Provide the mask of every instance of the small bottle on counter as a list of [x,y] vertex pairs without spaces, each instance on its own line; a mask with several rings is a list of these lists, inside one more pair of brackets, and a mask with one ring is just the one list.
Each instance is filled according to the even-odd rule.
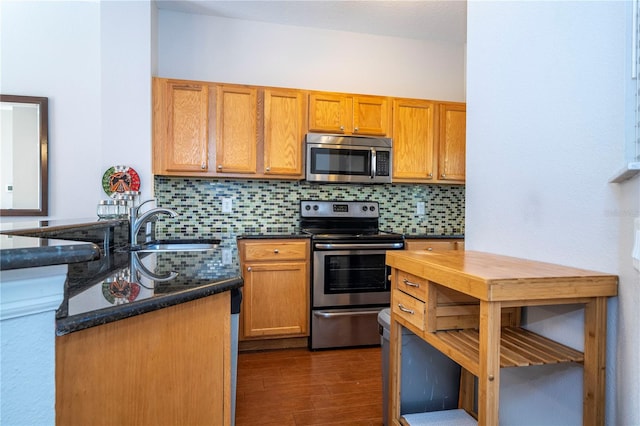
[[128,209],[126,200],[112,200],[102,200],[98,203],[97,208],[97,214],[100,219],[111,219],[126,218],[128,214]]

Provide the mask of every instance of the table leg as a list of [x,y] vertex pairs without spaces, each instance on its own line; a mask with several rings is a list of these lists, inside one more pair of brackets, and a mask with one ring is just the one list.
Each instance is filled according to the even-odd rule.
[[497,302],[480,301],[479,358],[478,399],[478,420],[480,426],[491,426],[499,424],[499,397],[500,375],[500,358],[501,304]]
[[607,297],[598,297],[585,304],[585,311],[584,315],[585,327],[584,333],[585,337],[584,350],[583,405],[583,425],[604,425],[605,409],[605,389],[606,353]]

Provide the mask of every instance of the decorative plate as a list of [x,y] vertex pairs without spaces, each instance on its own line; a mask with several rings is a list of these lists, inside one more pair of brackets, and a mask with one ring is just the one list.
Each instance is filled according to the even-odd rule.
[[118,193],[122,193],[126,191],[139,191],[140,185],[140,179],[138,173],[133,168],[126,166],[113,166],[104,173],[102,180],[102,186],[106,194],[112,197]]

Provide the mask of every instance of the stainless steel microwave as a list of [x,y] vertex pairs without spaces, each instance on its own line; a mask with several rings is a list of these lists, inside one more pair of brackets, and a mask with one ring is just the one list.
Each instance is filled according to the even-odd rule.
[[305,138],[306,154],[306,180],[311,182],[350,183],[391,183],[392,159],[392,139],[377,137],[351,136],[309,133]]

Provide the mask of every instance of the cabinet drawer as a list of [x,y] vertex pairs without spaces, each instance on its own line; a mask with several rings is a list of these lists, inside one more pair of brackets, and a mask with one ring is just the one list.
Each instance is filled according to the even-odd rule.
[[394,290],[392,300],[392,312],[424,332],[425,329],[425,320],[426,314],[425,303],[413,297],[398,290]]
[[397,272],[397,278],[395,283],[395,287],[403,292],[408,294],[424,302],[427,302],[428,281],[426,280],[399,270]]
[[248,242],[244,243],[244,261],[260,261],[283,260],[305,260],[308,256],[309,248],[308,241],[284,242]]
[[405,248],[408,250],[420,250],[433,251],[450,250],[454,250],[458,249],[459,240],[432,240],[434,241],[426,240],[407,240],[405,243]]

